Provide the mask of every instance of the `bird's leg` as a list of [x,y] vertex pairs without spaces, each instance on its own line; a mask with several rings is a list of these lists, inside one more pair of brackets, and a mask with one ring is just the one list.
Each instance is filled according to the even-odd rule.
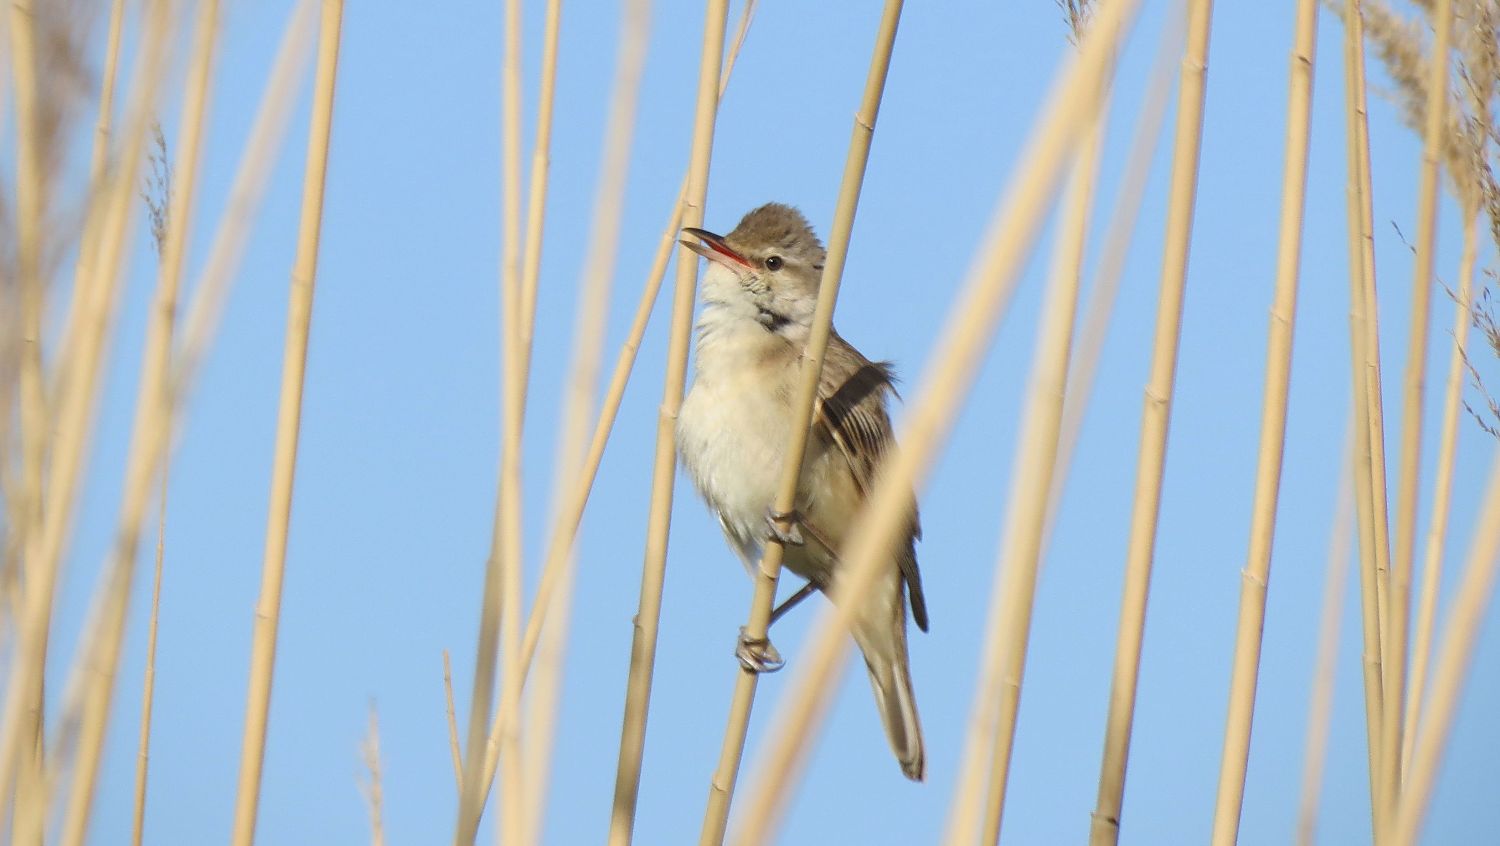
[[735,654],[744,669],[756,673],[770,673],[781,669],[786,663],[767,637],[753,638],[748,635],[747,627],[740,627]]
[[769,618],[768,627],[773,624],[809,596],[820,589],[816,583],[810,580],[796,592],[774,609]]

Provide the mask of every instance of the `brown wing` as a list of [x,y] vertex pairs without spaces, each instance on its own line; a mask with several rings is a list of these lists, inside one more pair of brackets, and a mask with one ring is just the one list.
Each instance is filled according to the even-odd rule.
[[[889,363],[869,361],[834,332],[830,339],[830,354],[826,356],[814,411],[814,427],[837,447],[849,465],[861,495],[868,495],[880,463],[892,442],[892,427],[886,408],[886,395],[895,393],[893,369]],[[907,588],[914,621],[923,632],[928,630],[928,618],[915,551],[915,540],[922,536],[914,494],[911,499],[909,524],[904,546],[898,551],[898,564]]]

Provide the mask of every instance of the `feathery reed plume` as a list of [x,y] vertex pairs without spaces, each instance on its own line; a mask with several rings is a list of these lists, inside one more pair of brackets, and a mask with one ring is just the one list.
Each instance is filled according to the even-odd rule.
[[251,846],[257,819],[270,700],[301,419],[302,399],[319,250],[341,32],[343,0],[322,0],[317,63],[315,73],[297,245],[292,269],[281,386],[279,398],[261,587],[256,609],[232,841],[237,846]]
[[1243,573],[1226,725],[1213,828],[1213,843],[1229,846],[1238,839],[1262,642],[1284,448],[1294,326],[1302,242],[1318,9],[1316,0],[1298,0],[1295,42],[1290,61],[1284,174],[1275,288],[1266,357],[1266,377],[1247,563]]
[[[789,406],[790,433],[773,506],[774,513],[785,515],[795,512],[798,486],[832,329],[832,322],[862,187],[903,6],[903,0],[887,0],[883,7],[860,104],[855,116],[816,301],[807,341],[801,355],[801,380]],[[699,846],[716,846],[724,841],[733,792],[742,758],[759,674],[744,665],[738,670],[717,768],[712,775]],[[764,545],[761,561],[753,572],[755,585],[743,638],[752,641],[766,639],[786,546],[774,538]],[[793,527],[788,517],[779,527],[784,531]]]
[[1301,796],[1297,825],[1298,846],[1313,846],[1322,787],[1334,690],[1334,682],[1339,641],[1339,628],[1348,566],[1354,503],[1353,478],[1353,434],[1355,415],[1351,408],[1345,439],[1344,458],[1329,545],[1328,562],[1311,694],[1309,702]]
[[[696,255],[684,246],[679,251],[662,400],[659,409],[650,501],[639,604],[635,618],[608,842],[612,846],[625,846],[631,841],[637,802],[664,581],[667,547],[676,470],[676,421],[683,397],[697,278]],[[701,226],[709,172],[718,101],[718,84],[723,56],[728,0],[711,0],[706,5],[687,186],[680,223],[689,226]]]

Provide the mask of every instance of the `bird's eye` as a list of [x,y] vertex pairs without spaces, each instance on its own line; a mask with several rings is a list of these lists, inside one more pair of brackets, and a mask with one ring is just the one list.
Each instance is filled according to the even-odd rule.
[[782,268],[784,262],[781,256],[773,255],[765,259],[764,266],[771,271],[776,271]]

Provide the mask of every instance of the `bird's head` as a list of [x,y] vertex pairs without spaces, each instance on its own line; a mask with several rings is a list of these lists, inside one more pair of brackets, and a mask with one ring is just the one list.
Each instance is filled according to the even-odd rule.
[[682,243],[711,262],[703,279],[702,296],[705,303],[757,321],[769,331],[784,335],[804,335],[810,326],[825,261],[825,249],[802,214],[792,206],[771,202],[748,213],[728,235],[721,236],[699,228],[685,228]]

